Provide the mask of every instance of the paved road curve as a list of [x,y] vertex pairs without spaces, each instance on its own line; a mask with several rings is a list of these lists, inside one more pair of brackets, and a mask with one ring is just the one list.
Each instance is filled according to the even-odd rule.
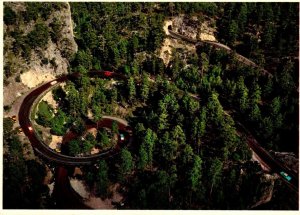
[[[71,75],[67,75],[56,79],[41,86],[34,90],[28,95],[26,97],[20,108],[19,115],[19,122],[25,134],[29,139],[35,151],[46,158],[57,163],[65,165],[88,165],[101,158],[104,159],[112,156],[119,152],[120,148],[119,144],[116,148],[108,150],[99,154],[87,157],[73,157],[64,155],[57,153],[51,149],[39,139],[34,130],[30,130],[29,127],[33,128],[30,120],[30,116],[31,108],[34,102],[38,97],[42,93],[46,90],[53,86],[50,82],[57,81],[57,84],[61,83],[73,78],[78,78],[80,74],[73,74]],[[289,183],[285,180],[294,190],[298,191],[298,176],[292,172],[281,163],[274,159],[258,144],[254,138],[252,138],[247,141],[252,150],[259,156],[261,160],[271,167],[273,171],[280,175],[279,172],[284,171],[289,174],[293,178]],[[89,74],[90,77],[107,77],[119,79],[126,79],[125,77],[119,74],[111,72],[109,73],[102,71],[93,70]],[[119,129],[125,131],[127,130],[127,125],[118,122]]]
[[259,66],[251,60],[239,54],[234,52],[231,48],[225,45],[218,42],[216,42],[205,40],[200,41],[195,39],[193,39],[177,33],[169,29],[168,31],[170,36],[174,38],[179,39],[195,44],[195,46],[201,45],[201,43],[205,43],[210,45],[216,48],[225,50],[228,54],[230,54],[234,53],[236,57],[237,60],[249,66],[259,69],[263,72],[264,75],[269,75],[267,76],[272,77],[272,74],[267,71]]
[[[240,123],[237,120],[236,123],[239,128],[248,133],[248,138],[247,142],[250,148],[258,155],[261,160],[271,168],[273,172],[277,173],[294,191],[298,192],[299,184],[299,175],[294,172],[287,167],[281,162],[271,156],[265,149],[261,147],[251,133]],[[223,44],[217,42],[207,41],[199,41],[185,36],[177,33],[169,29],[168,28],[169,35],[177,39],[181,39],[196,45],[202,43],[206,43],[218,48],[225,50],[228,54],[234,52],[227,46]],[[249,66],[256,68],[261,68],[259,66],[249,59],[239,54],[235,53],[236,56],[239,61]],[[293,178],[288,182],[280,173],[280,172],[284,172]],[[266,69],[261,69],[263,73],[271,77],[273,76]]]
[[[46,145],[38,136],[34,130],[30,119],[31,109],[34,102],[38,97],[42,93],[55,85],[53,85],[50,84],[54,81],[58,82],[56,84],[61,83],[66,81],[70,79],[78,78],[80,75],[77,73],[75,74],[63,76],[45,84],[37,88],[27,95],[24,100],[20,108],[18,119],[21,127],[24,133],[29,139],[35,152],[52,161],[59,164],[68,165],[88,165],[99,159],[104,159],[112,156],[118,153],[121,147],[116,147],[112,149],[107,150],[101,153],[85,157],[74,157],[61,154],[56,152]],[[120,79],[124,79],[125,77],[119,74],[113,72],[109,73],[102,71],[92,71],[88,73],[90,77],[106,77]],[[120,131],[127,132],[127,125],[117,121],[118,126]],[[107,120],[112,122],[114,119],[108,119]]]

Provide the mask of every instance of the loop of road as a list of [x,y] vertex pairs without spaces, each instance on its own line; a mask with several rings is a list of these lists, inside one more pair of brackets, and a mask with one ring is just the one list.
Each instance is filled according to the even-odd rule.
[[[109,157],[113,156],[119,152],[121,148],[119,144],[116,148],[109,149],[98,154],[93,155],[85,157],[74,157],[65,155],[58,153],[53,150],[40,140],[37,134],[33,129],[30,117],[31,108],[35,101],[41,93],[54,86],[52,85],[53,81],[58,82],[56,84],[60,83],[80,77],[80,73],[75,73],[70,75],[66,75],[53,80],[52,81],[42,85],[34,90],[26,96],[20,108],[19,115],[19,122],[25,134],[29,139],[35,151],[39,154],[50,160],[60,164],[67,165],[88,165],[99,159],[105,159]],[[256,140],[252,138],[252,140],[247,141],[250,148],[258,155],[260,159],[270,167],[271,167],[272,171],[276,173],[283,179],[285,178],[279,173],[283,171],[292,177],[291,181],[284,180],[292,189],[298,192],[298,188],[299,184],[298,175],[296,174],[281,162],[275,159],[264,149],[258,144]],[[125,80],[128,79],[123,75],[113,72],[108,72],[97,70],[93,70],[88,73],[89,78],[90,77],[114,78],[118,79]],[[126,132],[125,124],[118,121],[118,125],[120,130]],[[244,126],[239,126],[242,130],[247,131]],[[175,37],[180,37],[177,33]],[[132,139],[130,137],[130,142]]]
[[[36,152],[49,160],[59,164],[70,166],[89,165],[100,158],[105,159],[115,155],[120,151],[121,147],[120,140],[116,147],[102,152],[98,154],[85,157],[74,157],[61,154],[56,152],[44,143],[40,139],[34,130],[30,119],[32,106],[39,96],[45,91],[60,83],[80,77],[80,73],[74,73],[74,74],[62,76],[38,87],[26,96],[20,108],[18,116],[20,125],[24,133],[29,139],[33,148]],[[56,172],[55,195],[61,208],[73,208],[85,209],[89,208],[82,201],[82,200],[72,188],[69,181],[66,169],[59,166]],[[248,146],[259,156],[261,160],[272,168],[273,172],[277,173],[294,191],[298,192],[298,175],[289,170],[286,166],[271,157],[269,153],[260,146],[255,139],[249,138],[247,142]],[[108,72],[97,70],[93,70],[88,73],[89,77],[94,77],[113,78],[125,80],[128,79],[125,76],[114,72]],[[186,37],[170,30],[169,31],[171,36],[199,45],[198,41]],[[201,41],[218,48],[221,48],[230,53],[231,53],[231,49],[223,44],[209,41]],[[255,68],[259,68],[254,62],[240,55],[237,55],[239,60],[247,65]],[[289,182],[284,179],[279,173],[283,170],[292,176],[292,180]],[[117,121],[119,130],[126,132],[128,128],[124,123]],[[238,127],[248,133],[248,130],[241,124],[237,122]],[[267,70],[261,69],[266,74],[272,76]],[[129,142],[131,142],[133,138],[129,137]]]
[[[58,153],[53,150],[41,140],[38,135],[35,131],[30,118],[32,106],[38,97],[45,91],[51,88],[60,83],[80,77],[80,73],[74,73],[74,74],[62,76],[47,83],[42,85],[35,89],[25,97],[23,102],[21,105],[18,116],[20,125],[24,133],[29,139],[33,148],[36,152],[49,160],[59,164],[68,165],[88,165],[99,159],[105,159],[112,156],[116,155],[120,150],[122,145],[121,141],[118,141],[118,145],[115,147],[104,151],[97,154],[84,157],[77,157],[69,156]],[[104,77],[120,79],[126,79],[125,76],[113,72],[97,71],[95,70],[88,73],[88,77],[97,77],[104,78]],[[120,121],[116,121],[118,125],[118,129],[123,132],[128,132],[128,126],[124,123]],[[112,119],[105,119],[108,121],[115,121]],[[131,142],[131,136],[128,141]]]

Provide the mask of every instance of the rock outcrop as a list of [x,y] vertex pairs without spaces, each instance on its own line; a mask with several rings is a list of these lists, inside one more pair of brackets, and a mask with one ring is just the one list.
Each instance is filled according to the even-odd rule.
[[[183,15],[178,16],[174,17],[165,21],[163,28],[166,35],[170,35],[169,30],[171,30],[184,36],[197,40],[216,41],[216,39],[214,35],[216,31],[214,27],[213,20],[209,19],[206,17],[201,17],[201,19],[196,16],[191,17]],[[173,49],[180,49],[185,50],[189,52],[195,52],[196,50],[195,46],[173,38],[165,38],[165,39],[159,53],[159,57],[163,60],[165,65],[168,65],[172,57],[172,53]]]
[[210,41],[216,41],[216,39],[214,35],[216,31],[216,29],[214,26],[214,21],[205,17],[201,17],[201,19],[195,16],[191,18],[183,15],[181,15],[172,19],[172,30],[180,34],[193,39],[203,40]]
[[[4,97],[3,102],[5,106],[13,106],[19,103],[23,98],[25,93],[29,91],[32,88],[51,80],[57,76],[68,72],[69,60],[77,51],[77,45],[74,39],[73,30],[73,26],[71,16],[71,12],[69,3],[56,3],[60,4],[58,10],[53,10],[48,19],[43,21],[39,20],[35,22],[34,21],[24,24],[22,19],[16,21],[16,24],[8,26],[4,25],[4,31],[5,35],[4,42],[5,49],[4,54],[4,66],[8,67],[12,71],[9,77],[5,76]],[[51,25],[55,20],[60,23],[59,35],[54,43],[50,36],[48,42],[44,49],[40,49],[38,48],[31,51],[29,59],[25,60],[21,54],[16,55],[13,49],[13,44],[16,40],[10,35],[17,30],[18,30],[24,34],[21,35],[26,36],[29,32],[33,30],[37,22],[45,25],[49,28],[49,32],[51,32]],[[10,3],[5,3],[5,7],[10,7],[16,14],[20,14],[24,11],[26,11],[26,3],[20,2],[14,2]],[[5,115],[16,114],[14,109],[18,109],[13,107],[11,113],[7,113]],[[22,42],[26,43],[26,40]]]

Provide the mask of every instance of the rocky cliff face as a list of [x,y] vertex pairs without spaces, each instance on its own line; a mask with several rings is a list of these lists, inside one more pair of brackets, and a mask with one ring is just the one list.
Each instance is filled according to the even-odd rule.
[[184,15],[180,15],[180,16],[173,18],[172,26],[172,30],[178,33],[193,39],[203,40],[216,41],[216,39],[214,35],[216,33],[215,20],[209,18],[205,16],[197,17],[199,16],[188,17]]
[[[9,9],[11,14],[15,14],[15,19],[13,23],[4,23],[4,68],[5,72],[4,79],[4,104],[9,110],[9,106],[13,106],[21,99],[23,94],[27,92],[31,88],[53,79],[56,76],[68,73],[69,61],[77,51],[77,45],[74,39],[72,22],[71,17],[71,12],[69,3],[50,3],[51,13],[47,14],[47,18],[38,10],[33,13],[28,11],[29,8],[28,3],[16,2],[5,3],[4,7]],[[43,48],[36,47],[30,50],[28,56],[24,57],[24,50],[28,49],[27,44],[32,43],[32,37],[27,36],[36,28],[37,25],[42,25],[48,28],[49,35],[47,43]],[[30,17],[37,14],[37,18],[29,21],[24,19],[24,14]],[[16,108],[12,107],[10,112],[16,112]],[[22,51],[15,50],[18,48]]]
[[[173,17],[167,20],[165,20],[163,28],[166,35],[169,35],[169,29],[175,32],[183,35],[190,38],[200,40],[217,41],[214,35],[216,31],[215,24],[215,20],[202,16],[195,16],[191,17],[186,15],[178,15],[180,16]],[[194,45],[187,43],[183,41],[172,38],[167,37],[164,41],[159,53],[160,58],[162,59],[165,65],[168,65],[173,55],[172,49],[179,49],[187,51],[187,53],[195,53],[196,49]]]

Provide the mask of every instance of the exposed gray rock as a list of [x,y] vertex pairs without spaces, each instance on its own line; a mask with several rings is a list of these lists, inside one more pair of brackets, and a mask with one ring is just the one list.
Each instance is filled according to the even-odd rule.
[[193,39],[197,39],[195,38],[197,37],[200,24],[198,21],[198,19],[194,20],[189,19],[183,15],[179,15],[181,16],[176,17],[173,19],[173,23],[172,30],[178,33]]
[[[48,20],[44,21],[45,25],[49,26],[54,19],[58,20],[61,24],[60,36],[56,42],[49,39],[47,47],[43,49],[32,50],[30,60],[26,62],[21,55],[15,55],[11,48],[14,41],[13,37],[11,37],[9,33],[17,29],[17,28],[26,34],[31,31],[36,23],[33,21],[24,24],[22,20],[17,20],[17,26],[8,26],[4,25],[4,31],[5,35],[4,42],[4,67],[9,65],[10,71],[11,69],[13,74],[10,78],[5,78],[6,83],[5,84],[3,93],[4,97],[3,101],[4,105],[12,105],[11,112],[6,112],[5,115],[15,115],[19,107],[14,107],[20,104],[26,92],[31,88],[51,80],[59,75],[68,73],[69,61],[70,57],[76,53],[78,48],[74,39],[73,28],[73,24],[71,18],[71,12],[69,3],[65,3],[61,2],[62,7],[59,10],[53,11]],[[10,7],[18,14],[26,10],[25,2],[11,2],[4,4]],[[48,63],[43,62],[41,61],[47,59],[48,59]]]
[[216,41],[216,39],[214,35],[216,31],[215,22],[214,20],[207,17],[202,16],[200,17],[195,16],[191,17],[183,15],[179,15],[179,16],[173,18],[172,21],[172,30],[176,32],[192,39],[198,39],[203,40]]

